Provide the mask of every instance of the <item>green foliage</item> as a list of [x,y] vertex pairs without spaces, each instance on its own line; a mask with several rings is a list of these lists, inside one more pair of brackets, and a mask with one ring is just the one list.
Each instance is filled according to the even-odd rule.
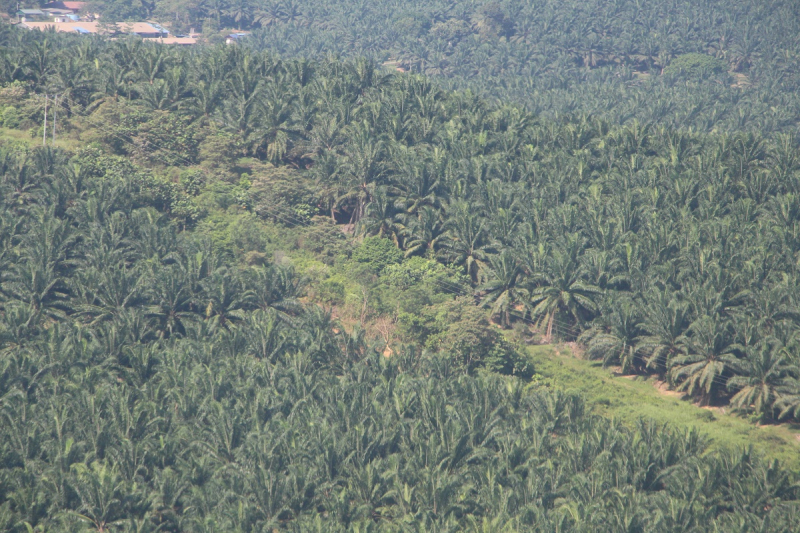
[[16,128],[20,125],[21,121],[19,114],[16,108],[11,106],[6,106],[2,111],[2,126],[8,128]]
[[396,289],[404,291],[420,286],[431,286],[441,279],[444,283],[448,270],[443,265],[435,261],[420,257],[413,257],[399,263],[388,264],[383,270],[382,280],[390,286]]
[[511,37],[515,32],[515,22],[504,2],[496,1],[491,1],[484,4],[477,10],[476,17],[477,20],[476,25],[480,32],[482,37],[486,39],[502,37]]
[[316,285],[315,290],[317,298],[322,302],[329,305],[341,305],[345,303],[346,290],[344,282],[342,280],[334,278],[330,278],[320,282]]
[[478,308],[467,298],[458,298],[421,308],[418,313],[404,312],[399,314],[398,322],[405,335],[433,351],[452,359],[457,364],[472,372],[479,367],[503,374],[530,378],[534,372],[533,365],[525,353],[508,342],[498,330],[488,320],[485,313]]
[[391,310],[412,313],[426,306],[444,302],[452,299],[454,293],[466,290],[467,284],[466,280],[453,269],[445,266],[435,261],[421,257],[416,256],[406,259],[402,263],[390,265],[383,270],[380,281],[386,288],[386,300],[394,303]]
[[14,81],[0,88],[0,125],[6,128],[17,128],[21,126],[24,120],[32,115],[33,111],[28,92],[28,87],[23,83],[19,81]]
[[[467,93],[448,93],[420,76],[386,76],[370,61],[285,61],[241,47],[176,50],[125,40],[48,53],[52,42],[74,43],[67,37],[4,33],[2,81],[26,80],[34,94],[73,79],[80,87],[59,115],[82,149],[75,155],[50,147],[3,152],[0,161],[0,526],[11,531],[125,530],[198,531],[339,530],[688,531],[745,529],[798,531],[796,475],[745,450],[710,452],[701,435],[638,420],[638,415],[664,411],[633,399],[622,407],[608,389],[598,406],[628,410],[626,424],[586,413],[581,399],[523,381],[534,371],[525,351],[507,340],[501,327],[542,324],[548,337],[577,338],[584,330],[597,333],[592,353],[640,372],[657,372],[711,404],[731,398],[742,411],[791,416],[797,410],[796,290],[798,158],[795,138],[692,133],[634,121],[624,127],[595,119],[546,119],[509,106],[494,106]],[[520,33],[512,3],[483,3],[473,29],[511,44]],[[299,255],[320,282],[309,289],[282,252]],[[413,341],[421,350],[392,343],[395,314],[400,342]],[[342,225],[365,236],[355,250]],[[420,23],[420,35],[444,19],[441,15]],[[217,22],[231,18],[220,2]],[[71,56],[77,72],[62,72]]]
[[234,165],[241,150],[237,145],[235,137],[227,132],[213,130],[204,135],[198,146],[198,157],[207,171],[216,174],[229,172]]
[[679,76],[691,79],[706,79],[713,76],[724,74],[727,70],[726,62],[706,54],[694,53],[688,53],[675,57],[663,70],[664,75],[675,76]]
[[209,238],[215,250],[225,255],[237,257],[244,257],[250,254],[253,261],[258,257],[250,253],[256,253],[265,258],[271,257],[274,247],[273,243],[277,238],[267,229],[263,223],[250,213],[235,210],[231,213],[227,212],[216,212],[204,218],[201,223],[197,225],[197,233]]
[[352,263],[358,267],[362,268],[367,272],[377,275],[381,274],[387,267],[399,264],[403,259],[403,254],[390,240],[376,236],[365,238],[358,246],[354,248],[351,257]]
[[428,347],[445,353],[456,360],[467,368],[473,369],[484,364],[486,358],[492,351],[498,340],[499,334],[490,324],[485,314],[478,309],[467,298],[460,298],[428,310],[428,315],[434,320],[430,327],[432,331],[425,343]]
[[221,210],[226,211],[230,209],[236,209],[243,201],[247,192],[238,186],[226,181],[218,180],[210,180],[199,195],[197,199],[198,203],[205,206],[210,210]]
[[454,19],[436,23],[429,29],[429,35],[434,38],[445,41],[450,45],[457,43],[472,33],[472,28],[468,23],[462,20]]
[[597,362],[577,357],[565,346],[530,346],[527,350],[530,354],[541,383],[554,389],[581,395],[592,412],[621,421],[630,427],[643,417],[671,427],[696,430],[711,439],[711,448],[717,450],[742,446],[751,446],[759,452],[781,460],[789,470],[800,470],[800,458],[797,453],[797,434],[790,425],[767,425],[755,426],[753,422],[724,409],[708,409],[681,400],[677,395],[663,392],[663,383],[650,378],[616,375]]
[[111,132],[112,143],[118,154],[127,156],[136,161],[169,166],[194,164],[197,158],[198,144],[195,129],[185,118],[161,111],[149,112],[135,110],[128,113],[120,114],[119,121]]
[[515,346],[510,343],[504,338],[500,337],[494,343],[489,351],[483,358],[481,362],[487,370],[501,374],[511,376],[517,376],[526,379],[532,378],[535,372],[534,365],[524,349],[519,346]]
[[314,254],[327,264],[332,265],[337,258],[347,258],[351,251],[351,244],[343,232],[327,217],[316,216],[312,218],[309,225],[301,227],[297,232],[296,242],[298,247]]
[[187,169],[180,172],[179,183],[182,190],[189,196],[196,196],[201,193],[206,183],[206,177],[204,173],[197,169]]
[[138,21],[147,18],[147,13],[145,7],[146,4],[150,4],[150,2],[143,2],[139,0],[91,0],[91,5],[94,9],[99,10],[103,22],[110,23],[128,21]]
[[316,213],[314,192],[302,178],[301,174],[294,170],[283,167],[275,168],[270,165],[263,169],[258,169],[257,173],[253,175],[250,191],[250,200],[254,211],[264,218],[292,225],[308,222]]

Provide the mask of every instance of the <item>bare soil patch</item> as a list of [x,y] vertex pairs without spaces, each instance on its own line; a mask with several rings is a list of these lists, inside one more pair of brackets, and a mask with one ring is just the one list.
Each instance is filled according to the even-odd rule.
[[749,87],[751,84],[749,78],[746,74],[733,72],[730,73],[734,80],[734,82],[731,86],[735,88],[742,88]]
[[653,384],[657,391],[661,394],[665,396],[681,399],[685,396],[685,393],[677,391],[672,390],[669,388],[669,384],[665,381],[657,380],[653,380]]
[[558,345],[554,346],[556,352],[560,357],[562,354],[560,349],[560,346],[566,347],[572,355],[578,359],[585,360],[585,347],[580,344],[576,342],[566,342],[561,345]]

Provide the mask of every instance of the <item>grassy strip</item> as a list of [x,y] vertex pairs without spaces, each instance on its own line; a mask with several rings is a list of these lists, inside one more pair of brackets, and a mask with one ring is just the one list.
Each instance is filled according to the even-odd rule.
[[712,447],[752,445],[754,449],[768,457],[778,459],[793,470],[800,471],[800,442],[798,438],[799,427],[795,425],[759,426],[739,416],[699,407],[674,395],[663,394],[655,386],[652,379],[623,377],[616,376],[597,362],[582,360],[573,356],[566,346],[537,346],[529,348],[537,372],[541,375],[545,384],[565,390],[580,393],[594,413],[632,422],[641,417],[649,418],[678,427],[695,428],[712,439]]
[[[14,145],[20,148],[33,149],[42,146],[42,137],[40,133],[33,136],[32,137],[30,131],[0,127],[0,145],[6,144]],[[55,144],[57,147],[75,152],[86,144],[78,139],[73,133],[57,132],[57,140]],[[47,146],[52,146],[52,122],[48,127]]]

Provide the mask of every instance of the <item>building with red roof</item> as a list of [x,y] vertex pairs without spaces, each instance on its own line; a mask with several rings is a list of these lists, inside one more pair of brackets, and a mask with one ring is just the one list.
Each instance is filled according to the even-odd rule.
[[74,1],[58,1],[56,2],[51,2],[42,7],[45,9],[53,9],[66,10],[70,11],[75,14],[76,14],[83,10],[86,6],[88,2]]

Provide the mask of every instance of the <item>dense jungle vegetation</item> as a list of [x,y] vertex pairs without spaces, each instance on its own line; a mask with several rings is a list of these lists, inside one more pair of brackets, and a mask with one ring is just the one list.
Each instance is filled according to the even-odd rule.
[[92,5],[111,19],[155,17],[170,22],[178,32],[200,27],[213,41],[220,27],[254,30],[248,45],[287,57],[318,58],[333,54],[345,57],[366,57],[433,77],[444,87],[473,90],[485,98],[524,105],[529,111],[550,116],[592,114],[614,123],[627,123],[634,119],[702,131],[720,130],[787,131],[797,126],[800,106],[800,4],[792,0],[599,0],[577,1],[547,0],[397,0],[388,2],[309,0],[159,0],[147,1],[99,0]]
[[[761,85],[750,64],[751,87],[731,88],[717,57],[677,56],[635,92],[660,86],[674,94],[707,94],[720,114],[703,128],[661,117],[550,112],[487,100],[471,90],[452,91],[424,76],[388,71],[369,59],[283,58],[256,45],[175,49],[130,39],[110,41],[0,28],[0,529],[12,531],[774,531],[798,531],[798,475],[747,450],[710,451],[703,435],[643,421],[631,427],[587,413],[581,400],[538,383],[524,344],[577,340],[591,357],[627,373],[658,376],[702,405],[724,405],[764,424],[800,418],[800,369],[797,280],[800,245],[800,151],[789,121],[794,95],[784,87]],[[581,78],[625,67],[589,65],[573,70]],[[609,110],[631,103],[619,92]],[[740,108],[750,113],[745,121],[730,122]],[[787,37],[760,31],[764,40]]]

